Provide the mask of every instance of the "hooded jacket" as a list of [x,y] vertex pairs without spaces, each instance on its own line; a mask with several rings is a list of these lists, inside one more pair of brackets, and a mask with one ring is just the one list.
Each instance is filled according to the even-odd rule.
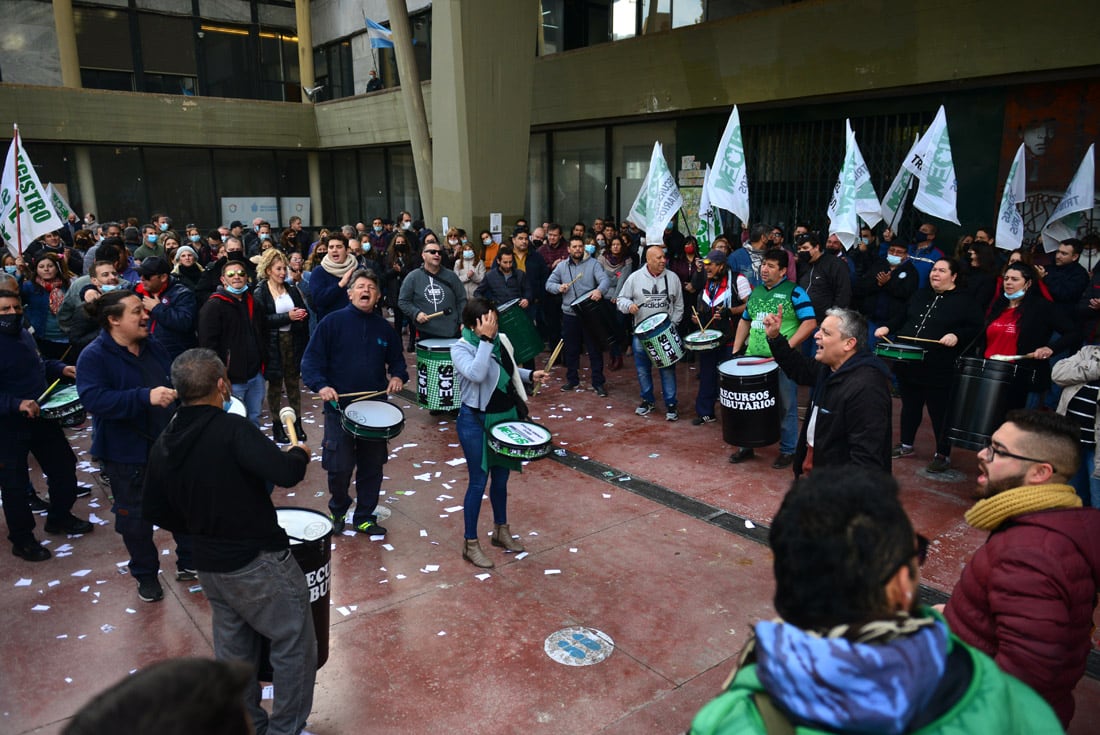
[[176,276],[172,276],[163,290],[154,296],[146,292],[143,284],[139,283],[134,290],[140,297],[149,296],[159,302],[150,312],[149,332],[157,338],[173,359],[183,352],[196,345],[195,324],[198,310],[193,291],[186,286]]
[[945,608],[945,618],[961,639],[992,657],[1001,668],[1031,686],[1051,705],[1065,726],[1074,713],[1073,690],[1083,674],[1091,644],[1092,619],[1100,583],[1100,511],[1089,507],[1031,512],[1012,518],[993,531],[964,569]]
[[212,405],[182,406],[150,451],[143,498],[142,518],[175,532],[191,535],[197,571],[231,572],[249,563],[261,551],[278,551],[289,547],[288,537],[278,523],[275,508],[264,483],[291,488],[304,478],[309,462],[309,454],[297,445],[284,453],[246,418],[232,415]]
[[773,356],[788,377],[800,384],[813,386],[807,420],[803,422],[795,454],[794,473],[799,477],[807,451],[807,433],[810,419],[817,411],[813,459],[813,467],[819,467],[852,464],[891,472],[892,405],[889,370],[882,361],[866,350],[856,352],[835,371],[827,366],[792,349],[784,337],[767,340]]
[[266,359],[266,316],[263,309],[256,304],[252,293],[247,291],[238,299],[220,287],[201,308],[198,321],[198,346],[214,350],[226,366],[230,381],[234,384],[245,383],[263,370]]

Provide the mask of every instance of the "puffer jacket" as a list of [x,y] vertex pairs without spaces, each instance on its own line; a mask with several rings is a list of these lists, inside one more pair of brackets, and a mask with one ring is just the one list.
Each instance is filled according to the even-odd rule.
[[[283,377],[282,355],[279,346],[280,327],[290,325],[294,346],[294,361],[299,367],[309,338],[309,320],[292,321],[288,313],[276,313],[275,301],[265,279],[254,289],[253,296],[258,307],[262,309],[266,316],[267,338],[267,359],[264,372],[265,379],[270,382],[279,382]],[[304,297],[294,284],[287,282],[285,287],[293,302],[295,308],[306,308]]]

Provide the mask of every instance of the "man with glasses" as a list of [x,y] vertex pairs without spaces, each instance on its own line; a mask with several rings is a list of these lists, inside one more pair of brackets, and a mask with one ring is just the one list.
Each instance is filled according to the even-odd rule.
[[232,394],[244,403],[248,419],[258,426],[266,391],[263,368],[267,335],[265,312],[255,304],[249,285],[248,273],[242,261],[229,259],[221,271],[221,284],[216,291],[201,307],[198,320],[198,346],[213,350],[226,366],[232,386]]
[[978,502],[964,515],[968,524],[991,534],[963,571],[944,612],[953,630],[966,642],[993,657],[1001,669],[1030,685],[1052,706],[1065,728],[1074,714],[1073,690],[1084,672],[1091,645],[1092,622],[1100,581],[1100,510],[1081,507],[1082,502],[1068,482],[1078,468],[1079,430],[1069,418],[1053,413],[1023,410],[1011,412],[991,437],[989,446],[978,454]]
[[897,481],[884,473],[849,466],[822,468],[795,483],[782,502],[769,534],[776,584],[774,606],[781,619],[758,622],[722,694],[705,706],[692,721],[691,735],[795,732],[795,722],[799,732],[862,733],[909,733],[984,732],[1029,734],[1059,732],[1056,718],[1047,705],[1021,682],[999,670],[992,659],[955,637],[941,616],[919,603],[920,566],[925,560],[929,542],[915,532],[898,499]]
[[399,307],[416,331],[417,338],[452,338],[459,334],[461,313],[466,303],[466,290],[454,271],[442,267],[442,247],[437,243],[426,244],[421,252],[422,266],[410,272],[402,283],[399,296]]

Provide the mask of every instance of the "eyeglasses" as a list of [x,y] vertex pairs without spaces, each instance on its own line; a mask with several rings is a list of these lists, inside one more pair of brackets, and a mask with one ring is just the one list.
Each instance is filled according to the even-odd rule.
[[999,456],[1003,457],[1016,459],[1022,461],[1050,465],[1053,471],[1057,474],[1057,470],[1050,461],[1038,459],[1012,453],[1002,448],[998,448],[994,442],[990,441],[982,452],[988,451],[991,460]]
[[898,564],[892,567],[887,575],[883,578],[882,583],[884,584],[890,580],[899,569],[909,563],[910,559],[916,558],[918,562],[918,566],[923,566],[927,558],[927,554],[930,543],[929,539],[920,534],[916,534],[916,549]]
[[442,252],[441,251],[437,249],[433,249],[431,250],[424,250],[423,249],[422,254],[431,255],[438,255]]
[[243,277],[247,276],[245,272],[237,271],[233,271],[229,272],[225,272],[223,275],[228,278]]

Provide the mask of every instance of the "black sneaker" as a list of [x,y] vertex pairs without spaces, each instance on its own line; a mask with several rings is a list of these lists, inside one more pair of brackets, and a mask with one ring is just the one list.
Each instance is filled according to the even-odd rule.
[[37,493],[28,493],[28,504],[32,512],[39,512],[49,510],[49,502],[37,495]]
[[666,421],[675,422],[679,419],[677,408],[673,407],[667,410],[665,415]]
[[577,389],[580,383],[567,383],[562,385],[560,389],[563,392],[568,392],[573,391]]
[[333,531],[336,535],[342,533],[345,527],[345,514],[331,514],[330,519],[333,525]]
[[157,602],[162,600],[164,595],[163,589],[155,576],[149,577],[139,578],[138,583],[138,595],[141,600],[145,602]]
[[27,561],[34,562],[44,561],[50,559],[52,555],[50,551],[44,547],[36,540],[33,539],[27,542],[13,544],[12,551],[13,555],[17,556]]
[[380,526],[374,518],[370,518],[355,525],[355,529],[357,532],[369,535],[386,535],[387,531],[384,527]]
[[44,526],[45,532],[55,534],[64,534],[75,535],[88,533],[94,530],[94,525],[87,521],[78,518],[69,513],[65,517],[55,518],[48,518]]
[[692,420],[692,425],[699,426],[704,424],[716,422],[716,417],[709,415],[701,415]]
[[792,454],[780,453],[771,466],[775,469],[784,469],[790,467],[794,461],[794,455]]
[[594,386],[594,390],[597,395],[604,398],[608,397],[608,393],[604,385]]
[[733,464],[739,464],[749,459],[754,458],[755,454],[753,448],[741,448],[736,452],[731,454],[728,461]]
[[641,416],[645,416],[652,412],[654,408],[654,404],[644,401],[636,408],[635,414]]
[[176,574],[176,581],[181,582],[189,582],[198,580],[197,570],[188,569],[184,568],[185,569],[179,569]]

